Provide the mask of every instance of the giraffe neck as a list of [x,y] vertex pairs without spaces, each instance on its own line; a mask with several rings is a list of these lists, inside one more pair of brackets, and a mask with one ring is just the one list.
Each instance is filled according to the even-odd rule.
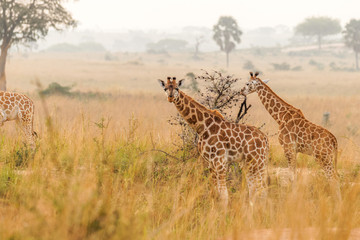
[[269,88],[265,83],[260,80],[259,79],[260,84],[257,88],[257,92],[260,99],[262,103],[266,109],[277,123],[280,125],[282,123],[287,121],[295,116],[299,117],[303,117],[303,116],[302,112],[298,109],[289,104],[282,99]]
[[207,125],[205,123],[207,119],[212,118],[216,121],[223,121],[224,119],[222,115],[218,112],[216,110],[212,110],[208,109],[204,106],[185,94],[185,93],[179,90],[179,96],[175,99],[174,103],[176,107],[180,114],[190,126],[193,129],[200,135],[207,129]]

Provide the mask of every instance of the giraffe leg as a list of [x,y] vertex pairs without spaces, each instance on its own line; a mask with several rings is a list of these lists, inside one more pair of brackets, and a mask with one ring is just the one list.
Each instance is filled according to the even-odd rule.
[[211,163],[201,156],[200,155],[198,159],[200,159],[202,161],[204,169],[209,169],[210,177],[213,184],[213,186],[217,186],[217,180],[214,168]]
[[294,145],[290,144],[292,145],[286,145],[284,146],[284,150],[285,156],[288,162],[288,166],[290,171],[292,175],[291,180],[292,182],[296,182],[297,177],[296,172],[296,157],[297,153]]
[[327,155],[325,156],[317,156],[316,158],[318,162],[319,162],[325,173],[327,179],[328,179],[332,194],[338,199],[336,200],[341,200],[341,196],[340,185],[338,177],[335,166],[333,161],[333,157],[331,155]]
[[226,180],[227,168],[226,164],[224,161],[224,159],[216,159],[213,163],[214,179],[213,177],[214,181],[216,178],[216,185],[218,192],[220,196],[220,199],[224,207],[226,208],[228,204],[228,192],[226,184]]
[[24,126],[24,130],[27,141],[29,144],[32,150],[34,150],[36,145],[35,144],[35,137],[33,133],[32,126],[28,124]]
[[[223,191],[222,192],[222,187],[219,187],[218,174],[216,168],[216,167],[213,161],[209,161],[204,158],[205,157],[200,156],[198,159],[200,160],[201,158],[204,168],[209,169],[209,172],[210,174],[209,178],[211,178],[212,185],[212,189],[216,191],[219,195],[222,202],[226,209],[226,207],[228,202],[227,189],[226,190],[225,195]],[[225,188],[226,186],[226,181],[225,183]],[[226,179],[226,176],[225,177]]]
[[256,191],[260,199],[265,200],[267,196],[267,186],[266,182],[267,176],[266,169],[264,168],[261,169],[257,171],[259,172],[256,175]]
[[217,178],[217,177],[215,169],[211,168],[210,169],[210,174],[211,180],[213,184],[213,187],[214,185],[217,189],[217,183],[218,185]]
[[32,150],[35,150],[35,138],[33,130],[32,122],[22,121],[24,120],[20,120],[18,121],[17,121],[25,136],[27,142]]
[[285,156],[288,162],[288,166],[290,171],[291,176],[290,179],[292,183],[296,182],[296,154],[297,156],[296,146],[292,141],[293,136],[289,133],[287,128],[284,128],[284,126],[280,126],[279,133],[279,138],[278,138],[281,145],[283,147]]
[[263,200],[266,199],[267,195],[266,178],[266,169],[264,164],[263,167],[261,167],[256,165],[252,165],[248,164],[247,168],[246,179],[249,191],[249,200],[251,205],[252,205],[259,199]]
[[0,113],[0,127],[4,125],[4,123],[7,119],[5,114],[4,111],[1,110]]
[[36,145],[35,144],[35,138],[36,134],[33,130],[33,113],[34,115],[33,109],[26,113],[19,111],[17,118],[17,121],[24,133],[26,138],[26,140],[32,150],[35,150]]
[[246,173],[246,176],[245,176],[248,188],[249,194],[249,202],[252,207],[254,202],[256,190],[256,180],[254,175],[250,173]]

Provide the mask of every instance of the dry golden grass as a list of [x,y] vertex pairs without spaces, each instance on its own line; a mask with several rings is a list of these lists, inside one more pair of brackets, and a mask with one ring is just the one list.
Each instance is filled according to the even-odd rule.
[[[231,188],[228,212],[224,213],[218,203],[201,163],[194,159],[183,162],[166,156],[159,152],[148,152],[155,147],[180,157],[180,153],[175,153],[178,129],[167,124],[167,119],[177,111],[167,101],[155,79],[173,75],[180,77],[191,71],[198,73],[200,68],[218,69],[223,57],[219,54],[209,53],[206,61],[195,62],[185,55],[176,55],[171,57],[131,54],[119,54],[119,62],[106,62],[96,55],[76,56],[49,56],[45,54],[30,55],[27,59],[16,56],[11,59],[8,72],[9,88],[30,93],[36,105],[35,130],[39,133],[38,148],[34,156],[30,156],[23,144],[21,134],[11,121],[1,128],[0,171],[0,239],[340,239],[359,239],[360,217],[360,151],[359,120],[360,116],[359,73],[346,73],[306,70],[298,72],[284,72],[264,71],[266,76],[271,78],[270,86],[290,103],[301,109],[306,117],[320,125],[323,112],[331,112],[329,130],[337,136],[340,148],[338,167],[341,178],[343,202],[335,202],[331,196],[327,182],[319,167],[312,158],[302,155],[298,156],[299,179],[297,185],[292,187],[287,184],[283,168],[287,166],[285,158],[276,136],[271,137],[271,161],[269,170],[271,177],[268,200],[252,209],[247,203],[247,189],[243,179],[233,179],[229,184]],[[114,95],[107,99],[80,99],[55,96],[47,98],[44,106],[34,90],[32,83],[36,78],[44,84],[56,81],[70,85],[76,83],[75,89],[109,91]],[[249,100],[253,105],[246,123],[257,126],[267,123],[262,130],[270,135],[276,133],[277,127],[254,94]],[[270,68],[267,62],[279,62],[287,60],[288,56],[282,56],[281,61],[274,57],[263,58],[258,64],[264,69]],[[245,58],[255,61],[253,56],[233,54],[234,64],[241,65]],[[233,67],[228,71],[247,79],[247,71]],[[49,110],[52,126],[46,120],[45,107]],[[294,62],[309,61],[297,57]],[[130,61],[139,61],[144,65],[135,65]],[[159,61],[163,57],[167,63]]]

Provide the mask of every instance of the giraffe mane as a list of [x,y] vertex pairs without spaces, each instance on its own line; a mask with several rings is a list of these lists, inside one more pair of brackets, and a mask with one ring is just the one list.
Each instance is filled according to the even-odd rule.
[[183,93],[189,100],[189,101],[193,101],[191,102],[200,109],[206,111],[212,115],[218,116],[219,117],[223,120],[225,120],[224,116],[217,110],[209,109],[191,97],[187,95],[183,92],[179,90],[179,92]]
[[301,110],[295,107],[284,100],[279,96],[266,84],[259,78],[257,78],[268,91],[279,99],[279,101],[280,101],[285,105],[295,110],[300,114],[301,114],[302,117],[305,117]]
[[224,120],[225,120],[224,116],[217,110],[207,109],[209,110],[214,114],[223,119]]

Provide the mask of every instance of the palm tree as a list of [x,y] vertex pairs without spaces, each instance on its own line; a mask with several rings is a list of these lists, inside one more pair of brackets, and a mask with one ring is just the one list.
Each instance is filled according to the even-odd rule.
[[240,36],[242,35],[242,31],[239,28],[236,21],[233,17],[229,16],[223,16],[221,17],[220,17],[218,22],[213,28],[214,33],[213,38],[220,47],[221,51],[224,51],[226,54],[226,58],[227,68],[229,65],[229,54],[234,48],[235,50],[236,43],[240,43]]

